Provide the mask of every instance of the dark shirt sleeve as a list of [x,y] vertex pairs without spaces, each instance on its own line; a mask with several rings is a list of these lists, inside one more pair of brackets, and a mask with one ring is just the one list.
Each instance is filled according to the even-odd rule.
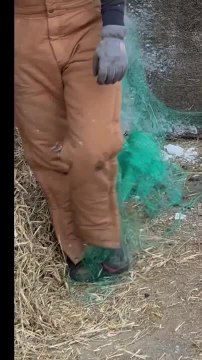
[[101,0],[101,8],[103,23],[104,26],[109,25],[119,25],[123,26],[124,24],[124,16],[125,0]]

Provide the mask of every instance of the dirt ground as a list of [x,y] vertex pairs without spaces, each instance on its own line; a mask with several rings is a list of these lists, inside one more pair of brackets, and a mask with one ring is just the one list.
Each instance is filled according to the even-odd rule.
[[[134,359],[169,360],[202,360],[202,203],[186,212],[186,219],[173,228],[174,210],[165,216],[153,221],[149,220],[142,232],[142,236],[147,238],[147,246],[140,251],[129,274],[114,283],[105,283],[97,285],[76,285],[64,281],[64,265],[58,245],[50,234],[50,221],[46,203],[31,173],[24,160],[21,147],[17,138],[15,179],[16,189],[15,193],[16,205],[15,216],[16,286],[15,299],[16,305],[15,328],[16,350],[15,360],[83,360],[98,359],[102,360],[113,359],[123,360]],[[202,192],[202,163],[200,158],[198,164],[188,165],[184,164],[190,174],[190,179],[187,189],[187,199],[195,197]],[[184,147],[196,146],[202,156],[201,142],[196,141],[191,143],[183,142]]]
[[181,230],[179,230],[178,237],[174,236],[170,241],[163,244],[161,250],[156,251],[150,250],[142,254],[137,264],[134,264],[134,270],[127,284],[120,286],[118,290],[113,292],[114,300],[106,300],[112,302],[115,315],[121,317],[117,325],[104,331],[98,328],[93,339],[88,340],[86,347],[78,347],[82,354],[80,359],[84,360],[91,359],[118,359],[122,360],[133,359],[171,360],[202,359],[202,255],[201,251],[202,227],[197,218],[197,213],[193,212]]

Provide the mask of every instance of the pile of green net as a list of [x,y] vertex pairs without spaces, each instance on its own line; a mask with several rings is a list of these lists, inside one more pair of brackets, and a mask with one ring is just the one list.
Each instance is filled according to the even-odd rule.
[[[186,176],[180,167],[168,161],[163,158],[162,151],[166,136],[173,131],[173,126],[194,121],[202,118],[201,114],[182,112],[176,111],[167,107],[163,104],[153,95],[148,86],[145,75],[144,64],[142,57],[137,34],[134,22],[127,18],[128,35],[127,40],[127,46],[129,58],[129,67],[127,75],[123,82],[123,96],[122,119],[123,132],[127,132],[124,146],[118,157],[119,169],[117,180],[117,191],[122,224],[122,240],[125,251],[132,257],[138,251],[140,246],[139,231],[141,222],[138,216],[138,208],[147,217],[154,217],[166,211],[174,206],[186,206],[183,203],[183,192]],[[85,260],[92,272],[96,274],[97,264],[106,260],[110,254],[110,250],[94,248],[88,248],[85,256]]]

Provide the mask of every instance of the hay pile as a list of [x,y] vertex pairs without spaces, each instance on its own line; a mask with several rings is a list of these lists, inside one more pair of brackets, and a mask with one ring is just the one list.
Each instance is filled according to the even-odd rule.
[[[108,286],[73,286],[64,282],[64,267],[62,255],[52,233],[49,215],[46,202],[24,159],[19,138],[16,134],[15,171],[15,307],[16,312],[15,321],[16,360],[59,360],[78,359],[82,360],[93,359],[158,359],[157,355],[152,355],[144,344],[139,348],[134,348],[135,344],[160,326],[169,307],[167,300],[159,295],[162,290],[162,282],[165,289],[169,280],[177,271],[179,276],[185,276],[187,287],[186,297],[188,306],[192,309],[199,309],[201,294],[197,274],[201,264],[201,246],[199,237],[202,233],[196,212],[190,219],[193,228],[188,224],[187,229],[181,232],[183,239],[179,234],[172,239],[161,239],[161,227],[165,227],[166,219],[162,219],[160,224],[154,223],[149,225],[152,247],[145,250],[135,266],[136,272],[131,271],[120,283]],[[199,314],[197,310],[195,316],[188,324],[188,329],[182,334],[186,343],[190,341],[196,345],[188,359],[197,359],[201,350],[202,338]],[[185,272],[189,274],[196,270],[195,282],[186,280]],[[179,298],[179,306],[186,306],[185,302]],[[155,250],[155,241],[159,243]],[[161,284],[159,289],[157,283]]]

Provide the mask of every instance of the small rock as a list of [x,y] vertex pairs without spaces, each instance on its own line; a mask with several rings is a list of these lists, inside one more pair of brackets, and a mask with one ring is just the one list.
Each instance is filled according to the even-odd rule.
[[189,181],[194,181],[192,182],[196,181],[200,181],[200,176],[197,174],[190,176]]
[[186,215],[181,213],[176,213],[175,216],[175,220],[185,220],[186,219]]

